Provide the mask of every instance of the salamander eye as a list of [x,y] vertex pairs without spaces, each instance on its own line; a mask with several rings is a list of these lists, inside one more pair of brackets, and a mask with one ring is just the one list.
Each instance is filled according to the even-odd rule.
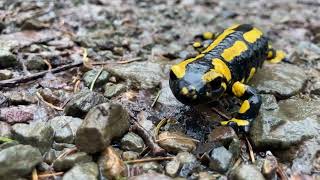
[[221,77],[218,77],[216,78],[210,82],[210,87],[211,85],[212,90],[219,89],[221,87],[222,79]]
[[176,80],[177,78],[175,74],[174,75],[173,71],[170,71],[170,79],[172,80]]

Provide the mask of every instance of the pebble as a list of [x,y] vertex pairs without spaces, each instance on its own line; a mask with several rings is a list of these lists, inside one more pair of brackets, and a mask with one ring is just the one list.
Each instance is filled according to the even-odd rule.
[[12,128],[13,138],[23,144],[26,144],[31,145],[38,148],[42,154],[43,154],[49,150],[53,142],[54,132],[50,125],[48,123],[42,122],[34,122],[36,123],[27,124],[23,124],[19,123],[12,126]]
[[120,156],[116,149],[110,146],[109,146],[102,152],[98,160],[99,169],[102,177],[108,179],[112,179],[116,177],[121,177],[125,176],[127,169],[126,165],[120,157]]
[[57,116],[49,121],[51,126],[55,132],[54,137],[55,142],[60,143],[74,143],[74,140],[76,132],[80,126],[82,122],[82,119],[78,118],[74,118],[70,116]]
[[35,56],[30,56],[26,62],[26,66],[29,71],[37,71],[44,70],[48,69],[48,67],[46,63],[44,62],[44,58],[39,55],[33,55]]
[[166,174],[170,176],[171,177],[176,177],[180,170],[182,166],[181,162],[176,159],[175,159],[171,161],[166,164],[165,168]]
[[9,100],[4,94],[0,92],[0,108],[8,107],[9,105]]
[[105,97],[110,98],[117,96],[126,90],[126,86],[122,84],[118,84],[108,83],[104,86],[104,95]]
[[196,143],[189,137],[181,133],[173,132],[161,132],[163,133],[159,134],[159,145],[166,150],[170,152],[176,153],[185,151],[189,152],[193,151],[196,147]]
[[84,90],[86,91],[82,91],[74,95],[70,101],[66,104],[65,109],[65,114],[68,116],[79,117],[81,118],[85,116],[89,111],[91,109],[96,105],[104,103],[108,101],[104,96],[98,93],[90,91]]
[[241,165],[231,172],[230,176],[232,176],[229,178],[236,180],[265,180],[265,179],[261,173],[257,168],[252,165],[249,165],[243,164]]
[[104,150],[110,143],[112,139],[122,136],[124,133],[128,131],[129,127],[129,116],[126,110],[122,106],[118,104],[108,103],[104,103],[97,106],[90,110],[90,111],[85,118],[82,123],[76,134],[76,146],[82,151],[89,153],[95,153]]
[[0,44],[0,69],[7,68],[12,68],[18,65],[19,64],[17,59],[15,58],[17,57],[10,52],[8,47],[3,47],[1,43]]
[[5,69],[4,70],[0,70],[0,80],[6,80],[12,78],[13,74],[12,71]]
[[29,91],[25,91],[21,90],[23,91],[12,91],[4,93],[4,94],[9,100],[10,104],[15,105],[24,105],[35,104],[37,101],[37,99],[35,95],[28,92]]
[[29,105],[27,106],[21,105],[19,106],[14,106],[2,108],[0,110],[0,120],[4,121],[10,124],[12,124],[26,122],[30,121],[34,119],[34,114],[37,110],[37,106],[35,105]]
[[173,179],[163,174],[158,173],[154,172],[148,172],[150,173],[146,173],[136,176],[127,178],[129,179],[127,180],[147,180],[151,179],[162,180],[171,180]]
[[[92,83],[96,77],[100,70],[93,69],[95,70],[91,70],[87,72],[83,75],[83,79],[85,86],[90,87]],[[97,78],[95,82],[94,87],[100,87],[107,83],[110,76],[110,75],[107,71],[103,70],[100,74],[98,78]]]
[[221,146],[221,147],[216,148],[211,151],[210,155],[211,159],[209,165],[210,168],[215,171],[222,173],[226,172],[231,165],[232,163],[232,153],[228,151],[225,147]]
[[233,139],[238,138],[237,135],[233,129],[234,128],[232,128],[228,126],[219,126],[212,130],[212,131],[208,136],[208,142],[220,142],[225,146],[229,146]]
[[[72,154],[71,154],[61,158],[55,160],[53,164],[53,168],[58,172],[61,171],[65,171],[70,169],[77,164],[82,163],[90,162],[92,161],[92,157],[88,155],[84,152],[77,152]],[[61,153],[63,153],[62,151]]]
[[143,139],[135,133],[130,132],[126,134],[125,134],[123,138],[121,140],[121,149],[126,150],[134,151],[136,152],[140,152],[144,149],[145,145]]
[[98,168],[97,164],[93,162],[89,162],[87,163],[79,164],[75,166],[70,170],[66,172],[63,176],[62,180],[76,180],[74,179],[81,180],[98,180],[99,171]]
[[188,152],[182,152],[178,153],[176,157],[175,157],[177,161],[179,161],[182,165],[180,171],[178,175],[182,177],[186,177],[190,175],[194,172],[199,170],[201,165],[199,161],[197,161],[197,158],[192,154]]
[[12,129],[10,125],[5,122],[1,121],[0,122],[0,137],[2,137],[11,138],[12,134],[11,131]]
[[0,151],[0,179],[10,179],[11,176],[13,180],[15,178],[16,178],[30,174],[34,167],[42,161],[42,157],[40,151],[36,148],[33,147],[29,145],[14,145],[16,146],[9,147]]
[[126,151],[122,153],[122,156],[121,156],[124,161],[133,160],[138,159],[140,154],[136,152],[132,151]]

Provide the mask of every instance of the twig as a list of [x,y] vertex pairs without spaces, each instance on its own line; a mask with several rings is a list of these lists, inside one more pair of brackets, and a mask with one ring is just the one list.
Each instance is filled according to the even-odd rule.
[[154,131],[154,135],[156,140],[157,141],[160,128],[165,124],[167,123],[167,119],[165,118],[166,119],[162,119],[157,125]]
[[46,64],[48,67],[48,71],[51,71],[52,69],[52,64],[51,66],[50,62],[47,61],[49,60],[44,59],[46,60],[43,60]]
[[79,88],[81,81],[79,80],[77,80],[74,86],[74,93],[75,93],[79,92]]
[[220,111],[214,107],[211,107],[212,110],[221,117],[227,120],[228,120],[232,119],[227,115]]
[[52,163],[50,166],[52,168],[55,161],[56,161],[76,151],[77,151],[77,147],[76,147],[69,149],[64,152],[57,157]]
[[153,158],[147,158],[134,160],[124,161],[124,162],[129,164],[138,163],[150,162],[155,161],[160,161],[171,160],[175,157],[157,157]]
[[44,100],[44,99],[40,94],[39,92],[36,92],[36,94],[40,101],[44,102],[46,105],[54,109],[60,111],[62,111],[65,110],[52,104]]
[[54,176],[59,176],[65,173],[63,172],[57,172],[55,173],[50,173],[42,174],[38,175],[38,178],[46,178]]
[[32,172],[32,180],[38,180],[38,176],[36,168],[34,168]]
[[248,147],[250,156],[252,163],[255,163],[255,159],[253,151],[253,149],[250,142],[249,141],[247,137],[245,137]]
[[102,72],[103,71],[103,67],[102,66],[93,80],[90,87],[90,91],[94,91],[93,90],[95,83]]
[[153,108],[157,101],[160,96],[161,92],[161,90],[159,90],[151,106],[151,108]]
[[87,49],[83,48],[83,58],[82,56],[83,64],[84,66],[89,69],[92,69],[92,65],[88,57]]
[[[132,129],[132,131],[136,132],[139,136],[141,136],[146,143],[149,148],[150,146],[151,154],[154,155],[163,155],[167,152],[165,150],[158,145],[148,131],[139,124],[136,120],[137,120],[133,113],[129,111],[129,114],[131,118],[129,118],[131,123],[133,124]],[[131,119],[132,118],[134,119]]]
[[165,137],[167,138],[157,139],[156,142],[158,142],[163,141],[169,139],[185,140],[188,140],[193,141],[198,143],[201,141],[191,138],[185,138],[179,137],[181,138],[173,137]]
[[63,71],[76,67],[80,66],[84,63],[80,62],[76,62],[74,63],[65,65],[55,68],[50,71],[48,70],[37,73],[24,76],[7,80],[4,80],[0,81],[0,89],[4,87],[12,87],[21,83],[25,83],[30,81],[35,80],[44,76],[49,72],[54,73],[62,72]]
[[112,62],[92,62],[91,64],[92,66],[101,65],[116,64],[125,64],[133,62],[142,60],[142,59],[141,57],[138,57],[134,58],[127,60]]

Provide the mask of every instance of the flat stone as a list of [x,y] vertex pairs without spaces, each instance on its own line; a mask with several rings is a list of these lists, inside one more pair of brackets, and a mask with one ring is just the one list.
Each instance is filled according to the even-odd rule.
[[17,66],[19,64],[17,60],[15,55],[10,52],[9,47],[5,46],[0,43],[0,69],[5,68],[11,68]]
[[34,55],[36,56],[30,56],[26,62],[26,64],[25,64],[28,70],[32,71],[35,70],[37,71],[42,70],[48,69],[48,67],[46,63],[45,64],[44,59],[43,57],[39,55]]
[[21,105],[19,106],[14,106],[2,108],[0,110],[0,120],[4,121],[10,124],[26,122],[33,120],[34,118],[35,113],[37,109],[37,107],[36,105],[32,105],[26,106]]
[[142,138],[136,134],[131,132],[128,132],[121,140],[121,148],[124,150],[128,150],[137,152],[141,152],[144,148],[145,146],[144,142]]
[[63,180],[76,180],[74,179],[81,180],[98,180],[99,171],[98,168],[97,164],[93,162],[88,162],[90,163],[85,163],[77,165],[67,172],[64,175],[62,179]]
[[222,173],[226,172],[230,166],[232,162],[232,155],[226,148],[222,146],[223,147],[219,147],[212,150],[210,155],[211,159],[209,165],[210,168],[215,171]]
[[162,132],[159,136],[159,145],[163,148],[170,152],[176,153],[185,151],[190,152],[195,149],[196,149],[196,145],[194,141],[189,137],[181,133],[173,132]]
[[49,121],[51,126],[54,130],[55,134],[54,136],[54,140],[59,143],[74,143],[75,136],[76,132],[80,126],[82,122],[82,119],[78,118],[74,118],[70,116],[57,116]]
[[129,127],[129,116],[126,110],[122,106],[118,104],[108,103],[103,103],[91,109],[83,121],[81,125],[76,134],[76,146],[82,151],[89,153],[95,153],[103,150],[110,144],[111,140],[115,138],[120,137],[126,132],[128,131]]
[[[93,69],[95,70],[91,70],[87,72],[83,75],[83,78],[85,86],[90,87],[93,81],[99,72],[99,70]],[[95,84],[94,86],[96,87],[100,87],[107,83],[110,76],[110,75],[107,71],[103,70],[100,74],[98,78],[96,79]]]
[[126,90],[126,86],[122,84],[117,84],[107,83],[104,87],[104,96],[108,98],[111,98],[117,96]]
[[234,128],[232,128],[228,126],[219,126],[212,130],[212,131],[208,136],[208,142],[221,142],[224,146],[228,146],[232,141],[234,138],[238,138],[237,135],[233,129]]
[[92,157],[88,155],[84,152],[77,152],[66,156],[62,158],[60,158],[54,161],[53,166],[56,172],[57,171],[65,171],[69,169],[70,169],[77,164],[82,163],[90,162],[92,161]]
[[73,96],[71,100],[66,104],[65,109],[65,114],[69,116],[77,117],[81,117],[80,118],[86,115],[89,111],[91,109],[96,105],[104,103],[108,101],[104,96],[98,93],[90,91],[81,91]]
[[231,179],[238,180],[263,180],[265,179],[261,173],[257,168],[252,165],[249,165],[243,164],[241,165],[231,172]]
[[13,74],[12,71],[5,69],[4,70],[0,70],[0,80],[6,80],[12,78]]
[[171,177],[176,177],[180,170],[182,166],[181,162],[176,159],[175,159],[171,161],[166,164],[165,168],[166,174],[167,174]]
[[12,131],[14,139],[18,141],[23,144],[26,144],[31,145],[38,148],[42,154],[43,154],[49,150],[53,142],[54,135],[54,131],[53,130],[49,124],[44,122],[34,122],[36,123],[27,124],[23,124],[19,123],[12,126]]
[[14,177],[17,178],[20,176],[24,176],[30,174],[34,167],[42,161],[42,157],[40,151],[37,149],[29,145],[16,145],[11,147],[4,149],[0,151],[0,179],[10,179],[10,177]]
[[37,101],[37,99],[35,95],[30,93],[27,91],[21,90],[23,91],[12,91],[4,93],[4,94],[8,99],[10,103],[10,104],[15,105],[24,105],[35,104]]
[[281,99],[287,98],[296,94],[301,91],[308,77],[307,76],[304,69],[294,65],[288,64],[271,64],[265,63],[263,68],[259,70],[253,78],[250,84],[257,88],[260,93],[265,93],[272,94]]

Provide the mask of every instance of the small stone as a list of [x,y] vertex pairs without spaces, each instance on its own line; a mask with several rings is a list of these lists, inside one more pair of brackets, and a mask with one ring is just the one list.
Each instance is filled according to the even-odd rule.
[[5,68],[11,68],[16,66],[17,64],[18,66],[18,62],[15,55],[12,54],[7,47],[2,48],[0,43],[0,69]]
[[166,173],[167,174],[171,177],[176,177],[180,170],[182,166],[181,162],[175,159],[167,163],[165,167]]
[[47,27],[47,25],[36,19],[29,19],[27,20],[22,24],[21,29],[24,30],[39,30]]
[[141,152],[145,146],[142,138],[136,134],[131,132],[128,132],[121,140],[121,148],[124,150],[134,151],[137,152]]
[[219,126],[212,130],[212,131],[208,136],[208,142],[220,142],[225,146],[229,146],[229,145],[232,141],[234,138],[238,138],[235,132],[232,127],[226,126]]
[[54,150],[55,149],[51,149],[45,154],[44,158],[44,162],[48,164],[52,164],[56,159],[58,156],[57,157],[58,151]]
[[17,178],[20,176],[24,176],[30,174],[34,167],[42,161],[42,157],[41,154],[38,149],[35,148],[29,145],[17,145],[4,149],[0,151],[0,179],[10,179],[10,177],[14,177]]
[[146,173],[136,176],[127,178],[129,179],[127,180],[147,180],[151,179],[158,180],[171,180],[173,179],[165,175],[159,173],[153,172],[148,172],[150,173]]
[[116,150],[116,149],[110,146],[104,150],[99,158],[98,163],[100,171],[102,177],[108,179],[112,179],[116,177],[124,177],[127,170],[127,168],[125,164],[120,157],[119,153]]
[[278,165],[276,157],[275,157],[270,153],[272,152],[267,152],[266,155],[266,157],[263,163],[262,170],[262,174],[266,177],[264,178],[270,179],[274,179],[276,176],[276,171],[278,167]]
[[5,108],[1,108],[0,111],[0,120],[4,121],[10,124],[25,122],[26,122],[30,121],[34,119],[34,114],[37,110],[37,106],[36,105],[32,105],[26,106],[21,105],[19,106],[13,106]]
[[122,159],[125,161],[138,159],[139,155],[139,153],[131,151],[126,151],[122,153]]
[[238,180],[265,180],[265,179],[259,170],[252,165],[249,165],[243,164],[241,165],[231,172],[231,179]]
[[146,163],[141,163],[133,165],[133,167],[141,167],[142,171],[146,173],[149,172],[157,172],[161,173],[163,171],[163,167],[157,162],[144,162]]
[[5,122],[0,121],[0,137],[2,137],[11,138],[12,134],[11,131],[12,129],[10,125]]
[[78,118],[74,118],[70,116],[57,116],[49,121],[51,126],[54,130],[55,134],[54,136],[54,140],[59,143],[74,143],[74,140],[76,132],[80,126],[82,122],[82,119]]
[[[87,72],[83,75],[83,78],[85,86],[90,87],[92,83],[96,77],[99,72],[99,70],[94,70],[96,69],[92,70],[91,70]],[[107,83],[110,76],[110,75],[107,71],[103,70],[100,74],[98,78],[96,79],[95,84],[94,86],[96,87],[100,87]]]
[[159,135],[159,145],[163,148],[170,152],[176,153],[185,151],[189,152],[193,151],[196,147],[196,145],[194,141],[189,137],[183,134],[175,132],[164,132]]
[[52,148],[55,150],[60,151],[62,151],[66,148],[73,148],[77,147],[73,144],[63,143],[59,143],[53,142]]
[[179,176],[184,177],[186,177],[190,175],[194,172],[200,169],[201,164],[200,163],[194,155],[190,153],[186,152],[181,152],[177,154],[176,158],[182,165],[181,170],[180,168]]
[[79,117],[81,118],[85,116],[89,111],[91,109],[95,106],[99,104],[101,104],[108,101],[104,96],[98,93],[89,91],[83,91],[74,95],[70,101],[66,104],[65,108],[65,112],[67,116]]
[[6,80],[12,78],[13,74],[12,71],[4,69],[5,70],[0,70],[0,80]]
[[35,95],[30,93],[27,91],[21,90],[23,91],[13,91],[7,92],[4,94],[9,100],[10,104],[15,105],[24,105],[35,104],[37,101],[37,99]]
[[31,71],[34,70],[38,71],[40,70],[44,70],[48,68],[47,64],[44,61],[43,57],[39,56],[40,55],[36,55],[34,56],[30,56],[27,61],[26,64],[27,69]]
[[126,88],[125,85],[121,84],[119,84],[107,83],[104,87],[104,95],[105,97],[110,98],[117,96],[123,92],[124,92]]
[[43,154],[49,150],[53,142],[54,132],[50,125],[48,123],[42,122],[34,122],[36,123],[27,124],[23,124],[19,123],[12,126],[13,130],[12,129],[14,139],[19,141],[20,143],[25,144],[31,145],[35,147],[39,148],[40,152]]
[[91,162],[92,160],[91,156],[88,155],[84,152],[78,152],[71,154],[61,158],[55,160],[53,164],[55,171],[65,171],[69,169],[70,169],[77,164],[82,163]]
[[89,153],[95,153],[104,150],[110,143],[112,139],[122,136],[124,133],[128,131],[129,127],[129,117],[128,113],[122,106],[118,104],[109,103],[105,103],[97,106],[90,110],[90,111],[85,118],[82,123],[76,134],[76,146],[82,151]]
[[9,100],[6,96],[1,93],[0,94],[0,108],[8,107],[9,105]]
[[209,165],[212,170],[222,173],[226,172],[230,166],[232,162],[232,155],[226,148],[222,146],[223,147],[219,147],[212,150],[210,155],[211,159]]
[[65,173],[62,179],[63,180],[76,180],[74,179],[81,180],[97,180],[98,178],[99,172],[97,164],[93,162],[91,162],[87,163],[79,164],[73,167],[72,169]]

